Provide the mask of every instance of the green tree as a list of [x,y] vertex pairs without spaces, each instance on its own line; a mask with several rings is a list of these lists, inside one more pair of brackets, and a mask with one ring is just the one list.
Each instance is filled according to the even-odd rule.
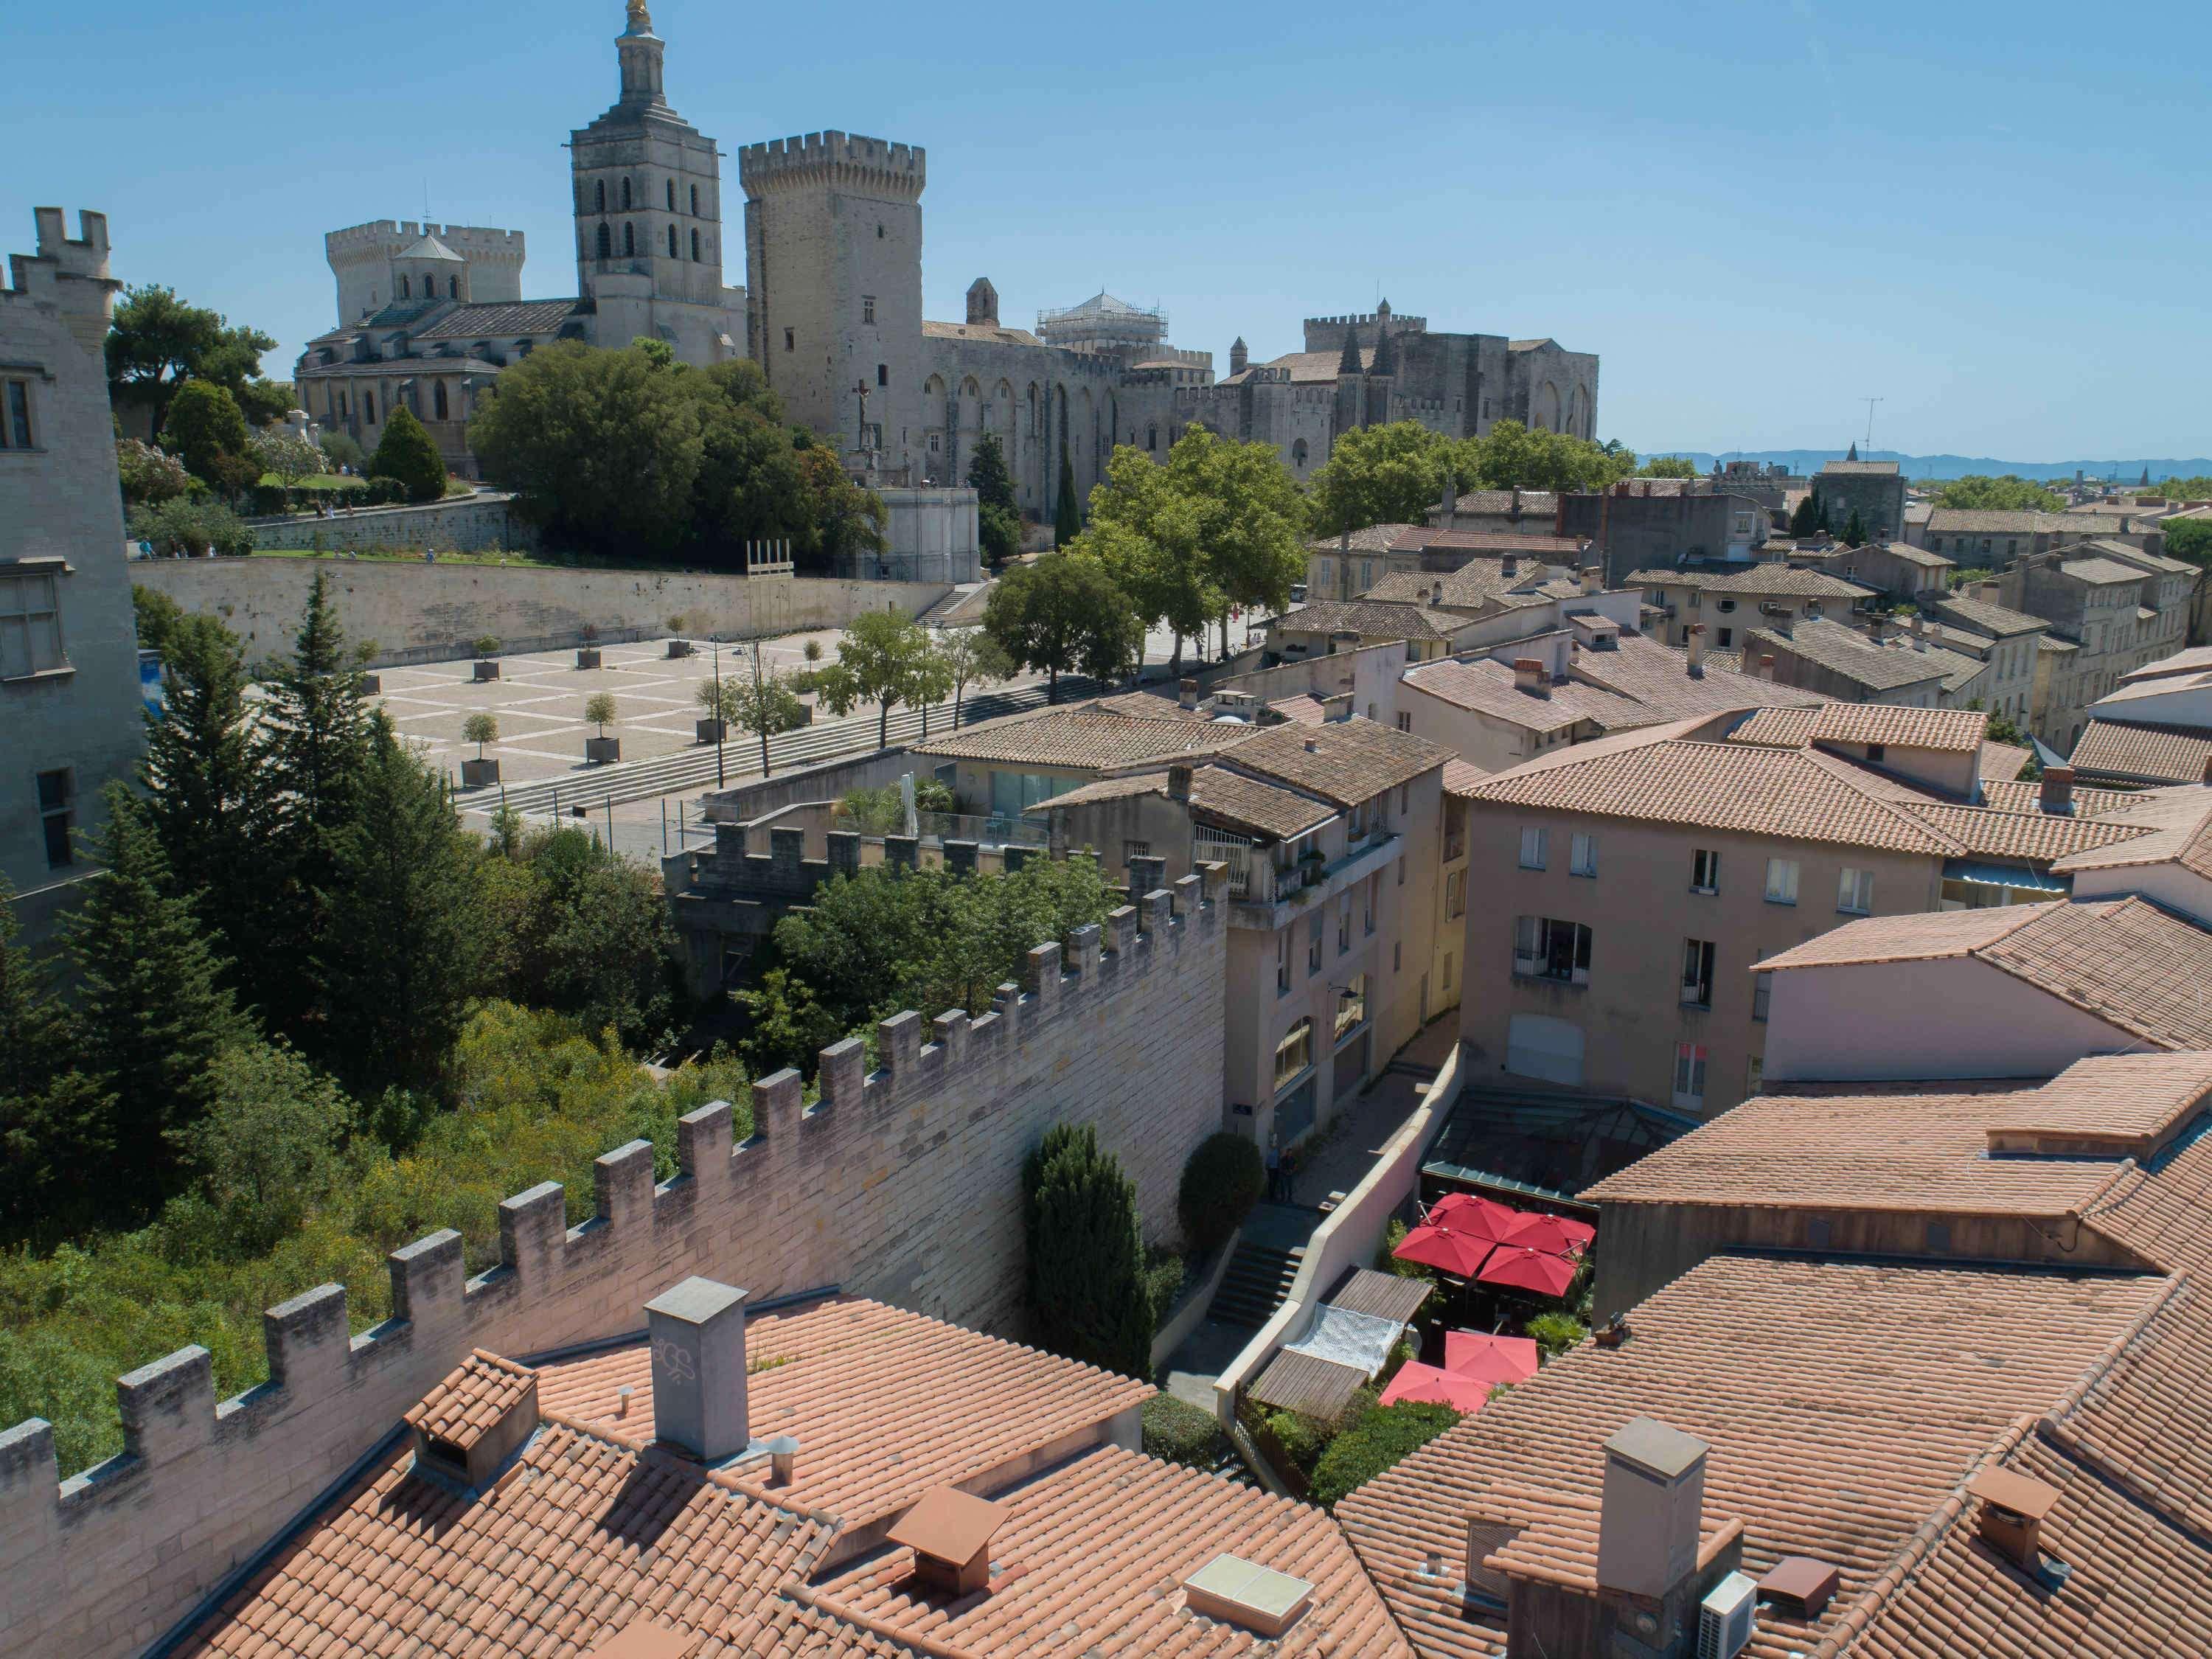
[[758,738],[763,776],[772,774],[769,738],[796,729],[806,723],[807,708],[782,675],[764,672],[757,680],[732,679],[721,682],[727,712],[716,714]]
[[84,1074],[66,1009],[54,992],[52,974],[15,942],[20,928],[13,909],[14,889],[0,875],[0,1239],[46,1242],[75,1234],[97,1221],[105,1184],[92,1176],[109,1166],[115,1152],[112,1097]]
[[249,442],[250,453],[264,468],[264,478],[272,477],[288,491],[296,488],[301,480],[323,471],[327,464],[324,453],[315,443],[288,427],[272,425],[252,434]]
[[583,710],[583,719],[598,728],[598,735],[604,739],[606,726],[618,719],[617,702],[611,692],[599,691],[586,697]]
[[1267,1176],[1259,1149],[1249,1138],[1222,1131],[1201,1142],[1185,1164],[1178,1190],[1178,1214],[1186,1243],[1196,1250],[1211,1252],[1225,1243],[1261,1196]]
[[1855,548],[1863,544],[1867,538],[1863,520],[1857,507],[1853,506],[1842,532],[1842,539],[1847,546]]
[[2186,477],[2171,477],[2150,489],[2168,502],[2212,499],[2212,476],[2198,475]]
[[1383,523],[1419,523],[1438,501],[1452,459],[1452,442],[1416,422],[1404,421],[1354,429],[1340,435],[1331,446],[1328,459],[1311,477],[1313,529],[1321,535],[1334,536]]
[[1650,458],[1637,468],[1636,476],[1647,477],[1694,478],[1702,476],[1701,470],[1689,457],[1680,455],[1666,455]]
[[336,1085],[283,1045],[250,1042],[224,1050],[210,1063],[210,1101],[204,1115],[171,1134],[216,1218],[225,1246],[234,1252],[264,1251],[299,1230],[312,1208],[334,1193],[344,1171],[341,1152],[357,1113],[354,1103]]
[[[167,402],[167,416],[161,434],[164,447],[179,457],[191,474],[227,494],[242,487],[240,469],[252,465],[244,459],[249,441],[249,428],[232,392],[210,380],[192,380],[178,389]],[[259,468],[252,467],[252,479],[258,479]]]
[[1823,513],[1818,491],[1808,491],[1793,511],[1788,527],[1789,534],[1794,538],[1810,538],[1817,534]]
[[1054,521],[1054,547],[1064,549],[1080,533],[1083,525],[1081,505],[1078,498],[1073,469],[1065,438],[1061,441]]
[[863,613],[848,628],[839,645],[837,661],[818,672],[817,684],[821,700],[841,717],[861,702],[875,702],[879,708],[878,746],[888,746],[888,718],[893,706],[914,703],[927,694],[931,684],[929,660],[933,655],[929,635],[910,614],[896,606]]
[[1135,607],[1100,560],[1080,553],[1059,553],[1009,571],[994,585],[987,603],[982,629],[1010,661],[1048,675],[1048,699],[1056,699],[1058,674],[1062,672],[1086,672],[1103,680],[1120,677],[1140,657],[1145,626]]
[[999,644],[983,628],[972,627],[941,629],[934,648],[943,662],[954,700],[954,726],[957,731],[961,725],[965,696],[970,688],[982,688],[1010,679],[1017,671],[1017,665],[1009,659]]
[[1047,1351],[1134,1377],[1149,1376],[1152,1313],[1144,1279],[1144,1261],[1134,1183],[1124,1175],[1116,1158],[1100,1151],[1093,1127],[1062,1124],[1053,1127],[1024,1164],[1023,1182],[1027,1245],[1027,1299],[1032,1336]]
[[1550,491],[1583,491],[1604,489],[1630,473],[1636,458],[1625,449],[1608,450],[1599,444],[1566,434],[1528,428],[1516,420],[1499,420],[1485,436],[1463,440],[1455,447],[1454,469],[1459,477],[1481,488],[1500,489],[1515,488]]
[[[1096,559],[1127,597],[1146,627],[1165,626],[1176,637],[1170,672],[1179,674],[1184,639],[1202,635],[1208,623],[1226,608],[1202,543],[1200,508],[1183,478],[1153,463],[1142,451],[1118,446],[1109,458],[1108,479],[1094,490],[1090,525],[1066,548],[1071,556]],[[1193,428],[1182,443],[1193,445],[1216,441],[1203,428]]]
[[[277,345],[274,338],[246,325],[232,325],[214,310],[187,305],[166,287],[148,286],[128,289],[114,311],[104,347],[112,398],[118,402],[143,401],[149,411],[152,430],[161,433],[167,425],[172,400],[187,380],[200,379],[237,393],[260,380],[259,358]],[[286,387],[283,404],[290,406],[289,387]]]
[[1221,599],[1218,614],[1223,658],[1229,653],[1228,619],[1231,607],[1279,611],[1289,605],[1291,587],[1304,576],[1306,504],[1273,445],[1262,442],[1239,443],[1219,438],[1204,428],[1194,427],[1173,447],[1166,471],[1194,509],[1208,580]]
[[769,386],[760,366],[746,358],[682,370],[676,377],[680,389],[689,393],[699,425],[702,453],[694,489],[693,536],[732,561],[744,543],[791,537],[803,551],[812,551],[820,507],[791,438],[781,400]]
[[1959,509],[2057,512],[2064,509],[2065,501],[2038,483],[2011,474],[2000,476],[1969,475],[1946,483],[1937,498],[1938,506]]
[[477,744],[478,761],[483,760],[484,745],[498,740],[500,730],[496,717],[488,712],[481,711],[470,714],[464,721],[462,734],[464,740]]
[[1309,1494],[1312,1502],[1329,1510],[1346,1495],[1393,1467],[1461,1420],[1460,1413],[1445,1406],[1424,1402],[1401,1401],[1388,1407],[1371,1406],[1332,1440],[1315,1464]]
[[676,1006],[676,939],[665,901],[651,873],[612,853],[580,829],[562,829],[529,836],[507,864],[526,878],[520,914],[514,921],[513,960],[507,985],[511,995],[574,1020],[587,1032],[616,1031],[624,1042],[659,1038]]
[[381,439],[368,468],[369,477],[390,477],[404,487],[409,501],[422,503],[440,500],[445,493],[447,471],[435,442],[418,418],[404,404],[395,404],[389,411]]
[[159,449],[134,439],[125,439],[117,443],[118,468],[125,506],[155,505],[185,495],[190,486],[189,473],[179,460]]
[[1003,450],[996,434],[987,431],[980,434],[969,462],[965,482],[977,492],[979,507],[995,507],[1018,517],[1018,501]]
[[134,582],[132,589],[136,635],[138,647],[166,654],[168,643],[186,614],[173,598],[157,590]]
[[326,460],[334,470],[350,466],[357,470],[365,463],[365,453],[361,445],[348,434],[335,430],[325,430],[319,441]]
[[131,540],[146,541],[161,554],[194,557],[204,556],[211,550],[217,555],[240,556],[252,551],[252,534],[235,513],[220,501],[177,497],[155,505],[134,507],[128,514],[126,532]]
[[816,556],[824,559],[856,559],[884,552],[889,545],[884,532],[889,513],[878,495],[851,482],[835,453],[819,445],[811,445],[797,454],[806,502],[807,530],[802,542]]

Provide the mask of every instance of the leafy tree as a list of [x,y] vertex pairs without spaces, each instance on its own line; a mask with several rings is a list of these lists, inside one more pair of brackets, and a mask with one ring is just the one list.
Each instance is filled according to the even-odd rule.
[[172,1133],[172,1139],[199,1180],[203,1194],[212,1208],[226,1244],[232,1250],[264,1250],[300,1228],[312,1207],[334,1193],[343,1170],[341,1151],[357,1114],[355,1103],[334,1084],[284,1045],[251,1042],[228,1048],[210,1063],[210,1103],[203,1116]]
[[[169,288],[149,286],[128,289],[114,311],[104,348],[112,397],[118,402],[143,399],[149,410],[153,431],[165,429],[173,398],[189,379],[198,379],[237,392],[260,380],[260,356],[276,347],[276,339],[246,325],[230,325],[217,312],[183,303]],[[289,387],[283,393],[284,408],[290,407]]]
[[483,760],[484,745],[498,740],[500,731],[497,717],[487,712],[479,711],[470,714],[464,722],[462,734],[464,740],[475,743],[477,748],[477,760]]
[[177,497],[155,505],[133,507],[127,517],[127,533],[132,539],[148,542],[161,554],[201,557],[211,549],[218,555],[238,556],[249,553],[252,547],[252,534],[234,512],[219,501]]
[[2163,521],[2160,526],[2165,535],[2164,552],[2166,556],[2196,565],[2201,569],[2212,568],[2212,520],[2176,518]]
[[1195,510],[1206,570],[1221,601],[1216,614],[1220,626],[1222,656],[1228,655],[1228,618],[1231,607],[1282,609],[1289,605],[1291,587],[1304,576],[1306,504],[1273,446],[1263,442],[1237,443],[1196,426],[1178,441],[1170,453],[1166,471]]
[[1018,507],[1015,491],[1000,442],[994,433],[986,431],[980,434],[967,471],[966,483],[977,491],[979,507],[994,507],[1018,518]]
[[182,607],[166,593],[135,582],[132,588],[136,636],[139,647],[164,653],[172,637],[186,615]]
[[1680,455],[1655,456],[1637,468],[1636,476],[1657,478],[1695,478],[1702,476],[1701,470],[1689,457]]
[[[2008,714],[1999,711],[1990,714],[1985,735],[1990,742],[2022,748],[2032,748],[2031,738]],[[1978,709],[1982,707],[1981,700],[1976,699],[1969,706]]]
[[599,738],[605,738],[605,727],[618,718],[617,702],[611,692],[599,691],[587,696],[583,708],[583,717],[585,720],[596,726]]
[[342,469],[347,467],[360,468],[365,461],[365,453],[361,445],[348,434],[332,429],[324,431],[319,441],[326,461],[332,468]]
[[915,703],[925,698],[934,682],[931,665],[933,653],[929,635],[909,613],[896,606],[864,613],[848,627],[838,647],[838,660],[818,672],[817,687],[822,701],[841,717],[861,702],[876,702],[879,708],[878,746],[888,746],[888,717],[894,705]]
[[238,473],[249,443],[249,429],[233,393],[214,381],[190,380],[167,400],[167,418],[161,430],[163,447],[179,456],[191,474],[226,492],[242,487]]
[[716,715],[758,737],[763,777],[771,774],[769,738],[805,725],[807,710],[784,676],[768,672],[756,681],[730,680],[720,682],[726,697]]
[[1856,548],[1864,544],[1867,538],[1863,520],[1857,507],[1853,506],[1842,532],[1842,539],[1847,546]]
[[[1209,622],[1226,607],[1224,595],[1214,582],[1201,538],[1200,509],[1182,481],[1132,447],[1117,447],[1109,459],[1108,480],[1095,491],[1090,526],[1068,547],[1069,553],[1097,560],[1147,626],[1166,626],[1176,636],[1170,672],[1179,673],[1184,638],[1202,635]],[[1188,444],[1213,441],[1210,434],[1194,427],[1182,441]]]
[[542,830],[523,839],[512,855],[494,864],[525,878],[511,922],[512,939],[496,939],[514,951],[502,978],[510,996],[577,1020],[586,1031],[615,1030],[625,1042],[659,1037],[676,1007],[675,933],[653,876],[605,848],[580,829]]
[[1145,628],[1136,609],[1100,560],[1081,553],[1060,553],[1007,572],[994,586],[987,602],[983,629],[1010,661],[1048,675],[1048,698],[1056,699],[1058,674],[1062,672],[1087,672],[1103,680],[1120,677],[1141,653]]
[[734,1000],[747,1015],[750,1028],[738,1050],[755,1075],[764,1076],[786,1067],[812,1074],[817,1067],[820,1051],[841,1040],[847,1033],[834,1011],[824,1004],[811,985],[782,968],[763,971],[757,987],[732,993]]
[[1418,523],[1437,503],[1452,459],[1452,442],[1413,421],[1403,421],[1346,431],[1333,442],[1328,459],[1311,477],[1313,529],[1328,537],[1383,523]]
[[978,522],[979,548],[986,562],[995,570],[1020,553],[1022,532],[1020,518],[1000,507],[987,505],[979,507]]
[[419,503],[437,501],[444,495],[447,472],[435,442],[418,418],[403,404],[397,404],[389,411],[382,437],[369,464],[368,477],[393,478],[405,488],[408,501]]
[[2149,488],[2168,502],[2212,499],[2212,477],[2199,475],[2187,477],[2169,477],[2159,484]]
[[114,1157],[113,1097],[82,1073],[66,1010],[52,987],[52,975],[15,942],[19,928],[13,909],[14,889],[0,875],[0,1239],[65,1237],[95,1221],[103,1186],[91,1177]]
[[969,688],[983,688],[1011,679],[1018,668],[996,641],[984,629],[970,627],[940,630],[934,647],[944,665],[954,700],[954,726],[957,731],[961,723],[965,695]]
[[264,476],[272,476],[288,491],[296,487],[302,479],[320,473],[327,464],[324,453],[316,444],[289,427],[271,426],[252,434],[249,447],[252,456],[261,463]]
[[693,536],[700,541],[734,550],[746,542],[793,537],[802,551],[814,552],[819,504],[797,450],[793,447],[781,400],[769,387],[760,366],[747,358],[681,370],[675,379],[690,399],[700,428],[701,453],[695,488]]
[[1965,509],[2058,512],[2067,505],[2061,497],[2035,482],[2010,473],[1998,477],[1972,474],[1948,483],[1936,498],[1938,506]]
[[1053,1127],[1024,1163],[1023,1182],[1028,1249],[1027,1298],[1033,1337],[1047,1351],[1138,1378],[1149,1376],[1152,1312],[1144,1281],[1144,1260],[1134,1184],[1124,1175],[1116,1158],[1099,1149],[1093,1127],[1063,1124]]
[[1481,488],[1500,489],[1515,488],[1551,491],[1602,490],[1627,475],[1636,464],[1633,454],[1625,450],[1610,451],[1590,441],[1560,433],[1529,429],[1516,420],[1499,420],[1485,436],[1464,440],[1455,447],[1454,469],[1459,477]]
[[889,514],[879,495],[851,482],[835,453],[820,445],[811,445],[797,455],[805,489],[808,529],[804,539],[811,552],[822,558],[852,558],[884,553],[889,546],[884,532]]
[[1080,532],[1083,526],[1081,506],[1078,499],[1073,469],[1065,438],[1061,441],[1054,525],[1055,548],[1066,548]]
[[136,439],[125,439],[117,443],[118,466],[123,496],[126,506],[155,505],[185,495],[189,487],[191,477],[179,459]]

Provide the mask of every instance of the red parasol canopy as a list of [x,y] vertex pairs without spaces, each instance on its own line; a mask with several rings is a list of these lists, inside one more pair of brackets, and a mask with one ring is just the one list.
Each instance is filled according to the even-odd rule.
[[1444,1369],[1451,1373],[1492,1384],[1520,1382],[1534,1375],[1540,1365],[1538,1346],[1532,1339],[1499,1336],[1463,1330],[1451,1330],[1445,1333]]
[[1425,1224],[1411,1231],[1393,1254],[1399,1259],[1428,1266],[1461,1279],[1472,1279],[1492,1249],[1492,1241],[1443,1226]]
[[1498,1236],[1498,1243],[1533,1248],[1562,1256],[1578,1255],[1595,1236],[1595,1230],[1584,1224],[1547,1214],[1522,1213]]
[[1564,1257],[1526,1246],[1498,1246],[1477,1274],[1480,1282],[1524,1290],[1554,1297],[1564,1295],[1574,1279],[1577,1266]]
[[1401,1368],[1380,1397],[1380,1403],[1386,1406],[1407,1401],[1441,1404],[1468,1415],[1479,1411],[1487,1402],[1492,1383],[1411,1360]]
[[1510,1207],[1469,1193],[1454,1192],[1441,1198],[1429,1209],[1424,1224],[1445,1227],[1468,1236],[1494,1242],[1502,1240],[1521,1214]]

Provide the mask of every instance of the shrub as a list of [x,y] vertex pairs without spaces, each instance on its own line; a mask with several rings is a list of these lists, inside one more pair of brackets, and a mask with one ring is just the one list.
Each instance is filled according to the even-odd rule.
[[381,440],[370,463],[371,477],[398,481],[402,489],[402,499],[416,502],[434,501],[445,495],[447,473],[434,441],[413,413],[402,405],[391,410]]
[[1020,520],[1017,515],[998,506],[984,505],[978,510],[979,548],[986,562],[995,568],[1019,554],[1022,532]]
[[1589,1327],[1567,1313],[1548,1312],[1531,1317],[1524,1325],[1523,1334],[1536,1342],[1544,1358],[1548,1360],[1573,1349],[1589,1334]]
[[364,504],[373,506],[404,504],[408,498],[406,486],[398,480],[381,477],[370,479],[362,494]]
[[1251,1140],[1231,1132],[1218,1132],[1201,1142],[1186,1163],[1178,1190],[1178,1212],[1186,1241],[1195,1250],[1210,1253],[1224,1244],[1260,1198],[1265,1185],[1265,1168],[1259,1151]]
[[213,500],[197,501],[179,496],[154,506],[134,508],[130,515],[128,533],[132,539],[149,542],[159,553],[198,556],[211,548],[219,555],[242,556],[252,551],[252,536],[241,520],[227,507]]
[[1286,1459],[1302,1474],[1310,1476],[1332,1442],[1332,1425],[1320,1419],[1289,1410],[1267,1411],[1261,1420],[1266,1431],[1273,1437]]
[[1343,1497],[1389,1468],[1461,1420],[1458,1413],[1443,1406],[1416,1401],[1371,1407],[1330,1443],[1314,1467],[1309,1497],[1324,1509],[1332,1509]]
[[122,440],[117,445],[118,471],[125,501],[132,506],[156,504],[186,495],[191,478],[180,460],[137,440]]
[[950,814],[956,812],[957,800],[951,787],[933,778],[917,781],[915,787],[916,811]]
[[321,436],[321,446],[329,464],[334,467],[360,467],[365,458],[362,446],[347,433],[327,429]]
[[1147,1299],[1152,1311],[1152,1327],[1155,1335],[1166,1320],[1188,1278],[1185,1258],[1170,1249],[1156,1246],[1147,1251],[1145,1275]]
[[1167,1394],[1159,1394],[1146,1402],[1140,1409],[1143,1451],[1154,1458],[1204,1470],[1213,1468],[1228,1442],[1218,1423],[1211,1413]]
[[476,637],[471,642],[471,648],[479,658],[488,658],[498,652],[501,642],[498,636],[487,635]]

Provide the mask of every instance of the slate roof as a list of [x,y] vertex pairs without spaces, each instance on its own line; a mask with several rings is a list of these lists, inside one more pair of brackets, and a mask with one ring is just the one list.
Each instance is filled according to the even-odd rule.
[[1290,725],[1265,728],[1237,744],[1229,757],[1237,769],[1255,773],[1348,808],[1444,765],[1452,752],[1437,744],[1358,716],[1316,727]]
[[471,303],[460,306],[414,337],[418,341],[463,337],[507,340],[557,334],[561,327],[579,312],[580,301],[571,298],[509,302]]
[[2212,727],[2143,726],[2092,717],[2077,741],[2069,759],[2079,775],[2148,783],[2201,783],[2212,755]]
[[1162,697],[1096,699],[987,720],[913,745],[913,752],[943,758],[1031,763],[1058,767],[1111,769],[1216,752],[1243,740],[1251,728],[1238,722],[1216,722]]

